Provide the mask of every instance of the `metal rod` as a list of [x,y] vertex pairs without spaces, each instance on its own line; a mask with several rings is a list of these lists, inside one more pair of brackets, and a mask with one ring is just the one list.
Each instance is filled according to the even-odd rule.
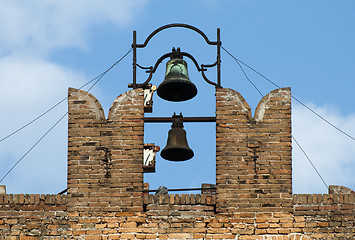
[[67,192],[68,189],[67,188],[62,191],[57,194],[61,195],[65,193],[66,192]]
[[165,29],[175,27],[181,27],[190,29],[200,34],[205,40],[207,44],[212,45],[218,45],[218,42],[214,42],[209,40],[207,36],[199,29],[193,26],[185,24],[177,23],[173,24],[171,24],[165,25],[157,29],[150,34],[147,38],[143,44],[137,44],[138,49],[139,48],[143,48],[147,45],[151,38],[159,32]]
[[217,28],[217,83],[220,88],[221,86],[221,64],[220,49],[221,45],[220,36],[220,28]]
[[[204,68],[202,72],[201,70],[201,73],[203,77],[204,80],[208,83],[217,87],[220,87],[218,84],[211,81],[206,77],[205,72],[204,74],[205,69]],[[203,65],[202,66],[203,68]]]
[[137,46],[136,41],[136,31],[133,31],[133,42],[132,46],[133,50],[133,89],[136,89],[137,88],[136,83],[136,70],[137,66],[136,49]]
[[[215,190],[217,189],[212,187],[210,188],[191,188],[175,189],[168,189],[168,191],[188,191],[203,190]],[[143,192],[157,192],[157,190],[143,190]]]
[[[174,52],[174,49],[172,53],[167,53],[160,57],[155,64],[154,67],[141,67],[138,63],[134,64],[134,66],[137,66],[143,69],[150,69],[147,71],[146,72],[150,74],[147,80],[142,84],[136,84],[135,87],[136,88],[142,87],[143,89],[149,83],[152,78],[153,73],[155,73],[157,68],[162,61],[166,58],[171,57]],[[185,56],[191,59],[195,65],[198,71],[201,72],[202,75],[204,80],[208,83],[217,87],[221,87],[218,84],[213,82],[208,79],[204,73],[207,69],[204,69],[204,67],[213,67],[218,64],[218,60],[213,64],[205,65],[201,65],[201,68],[200,68],[196,59],[190,54],[185,52],[181,52],[181,56]],[[129,87],[135,85],[133,84],[129,84]]]
[[[217,28],[217,41],[210,41],[206,35],[199,29],[193,26],[185,24],[177,23],[165,25],[159,28],[154,31],[148,36],[143,44],[137,44],[136,31],[133,31],[133,41],[132,45],[133,51],[133,83],[128,85],[129,87],[133,87],[133,89],[140,88],[140,87],[144,88],[148,84],[151,79],[152,75],[155,71],[157,67],[160,63],[162,59],[156,63],[155,67],[151,70],[147,71],[150,75],[146,81],[142,84],[137,84],[137,78],[136,74],[137,70],[137,48],[142,48],[146,47],[148,43],[153,37],[155,35],[161,31],[170,28],[176,27],[180,27],[190,29],[196,32],[202,36],[205,40],[207,44],[212,45],[216,45],[217,49],[217,83],[213,83],[212,81],[208,80],[203,71],[206,71],[206,69],[203,69],[202,64],[201,69],[198,65],[197,62],[191,55],[187,53],[183,53],[183,55],[189,57],[195,64],[198,70],[201,71],[203,77],[206,82],[215,86],[221,88],[221,70],[220,65],[221,61],[220,50],[221,45],[220,36],[220,30],[221,29]],[[210,64],[208,65],[203,65],[206,67],[211,67],[215,64]]]
[[[183,122],[216,122],[216,117],[183,117]],[[144,117],[143,119],[145,123],[163,123],[161,122],[171,123],[172,121],[172,117]]]

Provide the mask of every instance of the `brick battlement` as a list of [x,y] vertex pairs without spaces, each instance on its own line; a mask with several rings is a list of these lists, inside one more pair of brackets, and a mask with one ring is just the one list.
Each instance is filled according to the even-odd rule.
[[216,199],[215,195],[211,194],[210,195],[202,194],[162,194],[154,195],[150,194],[145,196],[144,197],[144,204],[157,204],[164,205],[168,204],[173,205],[211,205],[211,206],[216,204]]
[[0,206],[2,207],[6,206],[10,206],[12,207],[16,205],[37,205],[42,206],[46,205],[51,206],[66,206],[67,201],[66,200],[66,195],[62,195],[40,194],[4,194],[0,195]]
[[175,218],[180,217],[188,218],[205,217],[213,217],[215,214],[215,207],[216,199],[215,195],[209,194],[210,195],[202,194],[159,194],[157,195],[148,195],[144,196],[144,211],[149,217],[162,218],[171,217]]
[[4,194],[3,188],[0,194],[0,240],[74,239],[264,239],[272,240],[355,239],[355,193],[350,189],[340,186],[329,186],[329,194],[292,194],[291,97],[290,88],[276,89],[261,99],[253,118],[249,106],[240,93],[230,89],[216,88],[216,181],[215,192],[202,192],[202,194],[162,194],[152,195],[144,192],[149,185],[143,183],[144,107],[144,90],[135,89],[119,95],[114,101],[106,119],[100,104],[96,98],[87,92],[71,88],[68,92],[69,113],[68,126],[68,190],[66,195],[22,194]]
[[295,206],[300,205],[315,205],[319,206],[337,204],[342,204],[346,205],[348,204],[352,205],[355,204],[355,194],[294,194],[293,197],[293,203]]
[[[45,205],[66,206],[68,197],[66,195],[50,194],[2,194],[0,197],[0,207],[19,205]],[[172,194],[156,195],[150,194],[144,196],[143,203],[146,204],[153,204],[164,205],[168,204],[177,205],[210,205],[212,206],[216,204],[216,195],[196,194]],[[292,194],[293,204],[297,210],[297,206],[316,206],[313,210],[319,209],[320,206],[335,205],[351,205],[355,204],[355,194]]]

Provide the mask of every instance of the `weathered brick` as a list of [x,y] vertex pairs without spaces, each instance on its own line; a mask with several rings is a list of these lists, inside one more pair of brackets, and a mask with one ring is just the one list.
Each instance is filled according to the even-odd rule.
[[[99,102],[93,96],[82,91],[71,89],[69,95],[68,156],[68,195],[20,194],[0,194],[0,234],[5,239],[66,239],[70,238],[91,239],[272,239],[351,239],[355,236],[354,226],[355,214],[355,194],[348,189],[332,187],[332,189],[346,189],[348,193],[331,192],[331,194],[292,194],[291,115],[289,89],[277,89],[262,99],[253,118],[249,106],[239,93],[228,89],[216,89],[216,191],[202,194],[176,194],[156,196],[142,193],[143,188],[150,189],[148,184],[143,185],[142,152],[144,133],[143,90],[137,89],[120,95],[114,102],[106,120]],[[107,160],[111,165],[107,169]]]

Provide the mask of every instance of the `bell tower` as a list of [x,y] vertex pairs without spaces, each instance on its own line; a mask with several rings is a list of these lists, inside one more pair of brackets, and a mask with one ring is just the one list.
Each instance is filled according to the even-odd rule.
[[[72,88],[68,90],[68,169],[67,194],[8,194],[0,189],[0,235],[5,239],[171,239],[266,239],[270,240],[285,239],[293,240],[330,239],[354,239],[355,192],[343,186],[329,186],[329,194],[292,194],[291,133],[291,88],[280,88],[272,91],[261,99],[252,117],[251,109],[240,93],[234,90],[221,87],[219,71],[220,62],[219,53],[220,43],[218,29],[216,42],[210,41],[199,29],[183,24],[170,24],[155,30],[143,44],[136,44],[134,32],[134,61],[133,68],[135,73],[137,67],[145,69],[150,77],[139,85],[133,77],[132,90],[121,94],[115,99],[106,118],[98,100],[88,92]],[[203,135],[216,141],[216,184],[202,184],[202,188],[188,189],[169,189],[160,186],[153,195],[143,180],[143,173],[155,172],[155,155],[160,149],[152,143],[144,143],[145,123],[172,123],[172,128],[168,134],[167,145],[161,152],[161,156],[175,166],[184,161],[194,161],[200,157],[198,150],[194,153],[194,146],[188,144],[184,124],[190,122],[215,122],[215,139],[209,134]],[[145,46],[156,33],[171,27],[183,27],[196,31],[211,45],[217,46],[217,61],[212,65],[198,65],[191,55],[176,50],[161,57],[153,67],[138,66],[135,50]],[[145,113],[153,112],[152,95],[155,90],[166,101],[179,102],[192,98],[197,94],[197,87],[188,78],[186,62],[182,61],[181,56],[191,59],[206,81],[215,86],[215,117],[188,117],[174,113],[172,117],[145,117]],[[157,88],[148,83],[161,60],[169,57],[165,79]],[[211,82],[203,73],[210,67],[217,67],[217,82]],[[174,194],[175,191],[200,190],[195,194]],[[159,130],[158,135],[167,133]]]
[[[87,203],[79,204],[75,201],[69,202],[68,207],[78,210],[94,211],[96,207],[110,211],[139,211],[143,209],[143,172],[154,172],[154,156],[158,149],[152,144],[144,144],[144,122],[172,122],[172,128],[168,134],[167,145],[161,152],[161,157],[167,160],[178,162],[193,159],[194,153],[187,143],[186,132],[183,128],[183,122],[216,122],[216,185],[214,189],[216,200],[215,213],[228,215],[241,212],[254,214],[260,212],[292,212],[291,115],[291,94],[289,88],[276,89],[261,99],[252,118],[251,109],[240,93],[230,89],[221,87],[220,82],[213,83],[204,76],[207,67],[219,67],[220,61],[219,54],[215,64],[198,66],[197,62],[190,54],[181,52],[179,48],[162,56],[154,66],[146,68],[150,76],[143,84],[129,84],[133,89],[116,98],[106,119],[99,103],[93,96],[85,92],[73,89],[69,89],[69,110],[68,193],[73,197],[85,198]],[[167,101],[180,102],[193,98],[197,93],[197,88],[189,79],[185,62],[183,56],[192,59],[205,80],[216,87],[216,117],[185,117],[175,114],[171,117],[145,117],[144,112],[152,111],[152,95],[155,89],[160,97]],[[148,84],[159,64],[168,57],[165,79],[157,89]],[[149,35],[144,44],[133,43],[134,55],[134,67],[139,67],[135,54],[136,48],[144,48],[153,35]],[[169,27],[186,27],[197,30],[189,25],[172,24],[164,26],[152,33],[155,34]],[[206,41],[212,45],[216,45],[218,51],[220,44],[219,33],[217,42]]]

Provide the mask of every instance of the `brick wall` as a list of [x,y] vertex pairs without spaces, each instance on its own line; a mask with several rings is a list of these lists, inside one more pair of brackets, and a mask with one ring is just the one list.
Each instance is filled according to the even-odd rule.
[[216,96],[216,171],[217,195],[217,212],[229,214],[236,212],[292,212],[292,201],[291,126],[291,97],[289,88],[275,90],[264,97],[257,106],[254,118],[249,106],[239,93],[230,89],[217,89]]
[[355,239],[355,194],[336,194],[298,194],[293,196],[294,212],[293,212],[295,221],[299,230],[312,237],[327,239],[325,238],[342,239]]
[[355,239],[355,192],[344,187],[330,186],[329,194],[302,194],[292,195],[291,154],[290,89],[286,88],[273,91],[261,100],[253,118],[248,105],[239,93],[229,89],[216,89],[216,193],[211,191],[200,194],[187,194],[143,195],[143,171],[142,167],[143,149],[143,91],[139,89],[126,92],[116,98],[106,119],[98,101],[89,93],[69,88],[68,165],[68,195],[7,194],[0,192],[0,239],[12,240],[23,239],[27,240],[48,239],[268,239],[272,240],[283,239],[293,240],[320,239]]
[[89,93],[75,89],[69,88],[69,97],[68,160],[68,211],[87,211],[91,212],[114,211],[141,211],[143,204],[142,192],[143,188],[143,171],[142,167],[143,151],[143,113],[143,90],[132,90],[117,97],[110,109],[107,120],[99,102]]
[[157,218],[166,218],[166,216],[173,217],[191,218],[202,217],[211,217],[215,215],[215,210],[216,198],[214,194],[169,194],[171,195],[166,194],[162,195],[148,195],[144,197],[144,210],[147,216],[151,216]]
[[40,239],[40,236],[51,236],[56,237],[65,236],[68,226],[67,203],[65,195],[25,194],[0,194],[0,239],[21,239],[34,239]]

